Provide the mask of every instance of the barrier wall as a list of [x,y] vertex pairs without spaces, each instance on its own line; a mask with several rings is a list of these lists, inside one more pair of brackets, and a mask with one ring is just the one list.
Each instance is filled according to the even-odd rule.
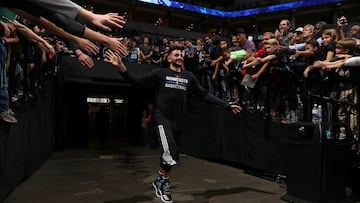
[[45,89],[33,99],[23,104],[19,103],[14,109],[19,123],[10,125],[0,120],[0,202],[2,202],[11,191],[25,179],[32,175],[49,157],[53,150],[55,122],[55,99],[55,82],[50,80]]

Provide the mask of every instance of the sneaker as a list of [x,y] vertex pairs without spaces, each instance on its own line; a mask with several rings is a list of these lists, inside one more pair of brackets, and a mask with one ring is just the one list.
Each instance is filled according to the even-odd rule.
[[164,203],[173,203],[172,198],[170,190],[170,182],[168,178],[164,178],[162,175],[158,174],[158,176],[154,182],[152,184],[155,190],[155,192],[156,196],[160,198]]
[[163,184],[162,182],[162,187],[160,188],[161,200],[165,203],[173,203],[172,198],[170,190],[170,183],[169,179],[164,179]]
[[10,109],[2,112],[1,112],[0,116],[2,120],[6,121],[4,122],[12,123],[16,123],[18,122],[16,118],[15,119],[14,114]]
[[155,190],[155,192],[156,196],[160,198],[161,196],[160,190],[162,183],[161,184],[163,177],[161,174],[158,174],[156,179],[155,180],[152,184]]

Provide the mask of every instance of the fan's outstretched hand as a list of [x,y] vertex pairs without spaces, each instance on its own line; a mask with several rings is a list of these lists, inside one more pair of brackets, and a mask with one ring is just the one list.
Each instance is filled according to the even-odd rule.
[[242,111],[242,107],[239,105],[233,104],[232,106],[231,104],[231,109],[234,114],[240,113]]

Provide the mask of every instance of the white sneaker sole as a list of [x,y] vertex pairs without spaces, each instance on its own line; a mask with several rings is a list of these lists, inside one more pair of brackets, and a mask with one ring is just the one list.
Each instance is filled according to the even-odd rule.
[[[159,198],[161,198],[161,195],[158,194],[158,190],[156,184],[152,183],[152,187],[153,186],[155,191],[155,195]],[[162,193],[160,192],[159,192],[160,194]]]
[[[173,203],[172,199],[171,201],[170,201],[163,199],[163,197],[160,190],[159,192],[158,190],[156,184],[152,183],[153,188],[154,186],[155,194],[156,196],[161,199],[162,202],[167,203]],[[158,192],[159,193],[161,194],[159,196]]]
[[163,201],[161,202],[168,203],[173,203],[172,199],[171,201],[165,200],[164,200],[162,196],[159,198]]

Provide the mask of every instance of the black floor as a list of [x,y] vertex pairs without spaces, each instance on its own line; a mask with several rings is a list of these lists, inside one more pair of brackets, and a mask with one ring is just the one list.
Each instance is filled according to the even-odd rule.
[[[51,159],[46,162],[33,176],[26,180],[10,194],[4,203],[114,203],[161,202],[155,195],[151,184],[158,169],[159,155],[159,150],[142,147],[122,147],[111,150],[70,149],[59,152],[54,152]],[[253,203],[279,203],[284,202],[280,198],[287,191],[282,185],[273,181],[247,174],[243,170],[229,166],[188,156],[183,154],[179,165],[174,168],[171,177],[171,186],[174,202],[199,203],[236,203],[240,202]]]

